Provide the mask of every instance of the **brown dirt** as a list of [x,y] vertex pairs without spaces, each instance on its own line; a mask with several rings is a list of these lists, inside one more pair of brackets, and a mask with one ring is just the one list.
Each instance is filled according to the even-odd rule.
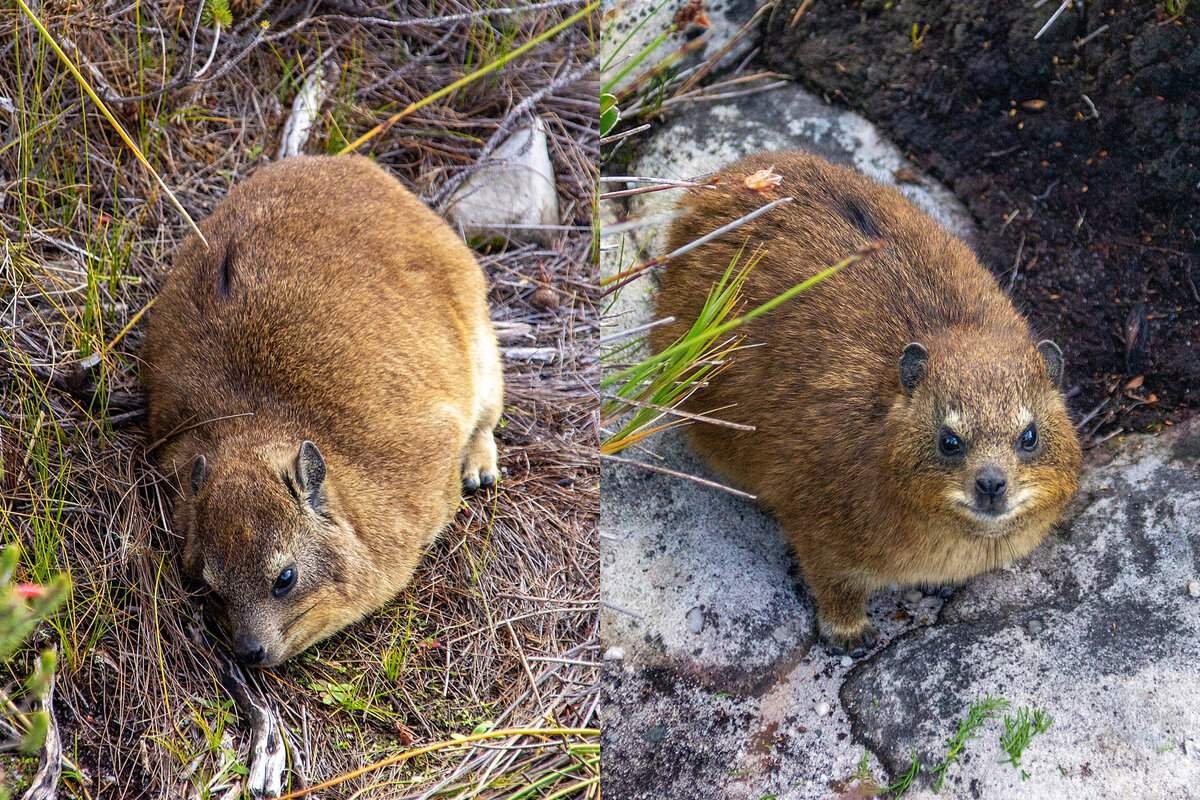
[[[832,101],[858,109],[904,147],[912,160],[949,185],[968,206],[980,228],[979,252],[1042,334],[1058,339],[1068,356],[1067,386],[1078,413],[1108,402],[1083,430],[1104,435],[1120,426],[1143,429],[1183,418],[1200,407],[1200,76],[1200,7],[1175,20],[1167,18],[1160,3],[1126,0],[1096,0],[1065,12],[1038,42],[1032,38],[1058,5],[957,0],[922,0],[815,3],[791,26],[800,0],[786,0],[769,19],[762,57],[770,67],[790,73]],[[925,37],[914,44],[913,24]]]

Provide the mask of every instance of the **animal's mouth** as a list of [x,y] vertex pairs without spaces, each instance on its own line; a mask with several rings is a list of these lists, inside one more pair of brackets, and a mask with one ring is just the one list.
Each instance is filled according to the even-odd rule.
[[1022,499],[1018,502],[1011,502],[1000,508],[980,508],[974,503],[963,501],[956,502],[956,506],[962,514],[977,525],[970,533],[985,538],[997,538],[1007,535],[1012,532],[1013,528],[1011,524],[1025,509],[1028,504],[1027,499]]

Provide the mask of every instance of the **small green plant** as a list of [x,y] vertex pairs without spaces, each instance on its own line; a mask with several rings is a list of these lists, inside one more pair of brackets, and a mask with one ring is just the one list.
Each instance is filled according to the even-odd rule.
[[[603,377],[599,386],[612,398],[601,406],[602,426],[632,409],[636,409],[618,431],[601,442],[601,456],[611,456],[657,432],[689,422],[688,416],[674,411],[702,381],[715,375],[727,364],[727,358],[739,347],[740,338],[724,338],[740,326],[777,308],[818,283],[866,257],[878,247],[869,246],[826,268],[771,299],[738,316],[733,316],[741,303],[741,288],[750,272],[762,257],[761,250],[755,253],[739,268],[742,252],[738,253],[714,286],[693,326],[671,345],[631,366]],[[636,340],[602,354],[602,358],[609,361],[641,340]],[[691,419],[712,422],[708,418],[692,415]],[[661,422],[667,416],[675,417],[671,421]]]
[[[682,416],[664,422],[668,409],[681,403],[694,388],[719,371],[738,343],[736,339],[718,340],[719,330],[735,311],[740,302],[742,285],[758,259],[753,257],[742,268],[738,267],[739,255],[730,264],[723,276],[714,286],[692,327],[670,347],[671,355],[664,359],[647,359],[601,384],[603,388],[611,387],[613,399],[602,406],[602,419],[614,419],[633,407],[634,412],[615,434],[606,438],[600,447],[603,454],[617,453],[655,433],[686,422]],[[608,359],[629,349],[627,344],[604,355]]]
[[207,27],[214,27],[218,26],[227,29],[232,27],[233,19],[228,0],[205,0],[201,14],[201,24]]
[[869,765],[869,758],[868,753],[864,750],[856,766],[854,777],[860,780],[871,777]]
[[617,104],[617,99],[613,94],[605,93],[600,96],[600,137],[606,136],[614,129],[621,119],[620,110]]
[[1004,719],[1004,731],[1000,738],[1001,747],[1008,756],[1007,762],[1020,771],[1022,780],[1028,779],[1029,774],[1021,768],[1020,761],[1022,754],[1033,737],[1046,731],[1052,724],[1052,718],[1042,710],[1022,707],[1011,717],[1006,715]]
[[885,787],[884,792],[889,794],[894,800],[898,800],[905,795],[922,768],[922,765],[914,749],[911,754],[911,762],[909,768],[903,773],[892,783]]
[[1178,17],[1185,14],[1190,0],[1164,0],[1163,6],[1166,13],[1171,17]]
[[[25,644],[37,625],[55,611],[70,590],[65,577],[59,576],[44,584],[16,581],[20,549],[12,544],[0,551],[0,663],[7,664]],[[25,680],[21,690],[16,696],[10,696],[8,690],[0,689],[0,705],[5,727],[21,734],[20,742],[11,743],[23,754],[37,753],[43,746],[51,721],[46,709],[31,710],[32,706],[47,695],[56,671],[57,657],[55,651],[47,649],[39,654],[33,673]],[[7,790],[0,786],[0,798],[8,798]]]
[[942,761],[931,770],[934,776],[932,788],[935,792],[940,790],[950,766],[956,761],[969,740],[975,738],[977,730],[987,721],[994,718],[1002,711],[1008,708],[1009,704],[1006,699],[986,696],[971,705],[965,718],[960,720],[954,733],[946,742],[947,752]]

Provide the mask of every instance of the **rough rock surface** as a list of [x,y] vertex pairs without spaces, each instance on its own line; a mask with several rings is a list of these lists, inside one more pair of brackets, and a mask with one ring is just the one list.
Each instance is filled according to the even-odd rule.
[[[869,612],[884,634],[879,649],[858,663],[832,656],[814,641],[811,602],[774,523],[748,500],[666,475],[606,462],[601,516],[605,660],[605,794],[613,798],[853,798],[870,796],[855,774],[863,754],[876,781],[886,784],[907,767],[912,751],[932,765],[944,755],[944,743],[975,698],[991,693],[1050,713],[1055,723],[1028,746],[1021,763],[1029,778],[1000,759],[1001,720],[993,720],[968,744],[939,795],[931,793],[927,774],[919,775],[907,798],[1200,797],[1200,658],[1200,601],[1188,594],[1188,582],[1200,578],[1200,424],[1153,438],[1132,437],[1108,443],[1110,456],[1092,456],[1075,516],[1067,527],[1020,565],[972,581],[945,605],[940,598],[902,589],[875,596]],[[631,174],[694,178],[755,149],[807,148],[889,182],[907,164],[862,118],[823,105],[792,88],[678,112],[642,142]],[[601,268],[609,274],[657,252],[656,224],[606,239]],[[971,222],[950,194],[926,178],[901,189],[951,229],[969,234]],[[712,479],[678,437],[662,436],[629,457]],[[652,281],[638,281],[608,309],[610,325],[624,329],[650,320]],[[625,210],[632,217],[665,215],[677,193],[637,195]],[[609,207],[606,221],[625,216]]]

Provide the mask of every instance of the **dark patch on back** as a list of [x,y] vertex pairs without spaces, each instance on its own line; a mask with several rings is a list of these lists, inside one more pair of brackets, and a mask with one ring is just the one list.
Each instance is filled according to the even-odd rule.
[[871,215],[866,205],[858,198],[851,196],[843,196],[839,201],[840,210],[844,217],[849,222],[869,239],[874,240],[882,238],[882,232]]
[[231,293],[232,271],[232,263],[236,253],[236,245],[231,241],[225,249],[219,267],[217,279],[218,283],[217,287],[218,295],[223,298],[229,297]]

